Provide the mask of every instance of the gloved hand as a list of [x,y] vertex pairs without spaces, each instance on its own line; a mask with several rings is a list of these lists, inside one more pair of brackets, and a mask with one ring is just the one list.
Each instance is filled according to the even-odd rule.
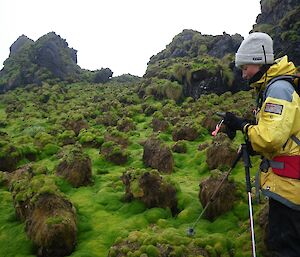
[[248,122],[245,119],[237,117],[232,113],[230,112],[226,112],[223,123],[226,125],[226,133],[230,139],[233,139],[235,137],[237,129],[242,131],[244,127]]

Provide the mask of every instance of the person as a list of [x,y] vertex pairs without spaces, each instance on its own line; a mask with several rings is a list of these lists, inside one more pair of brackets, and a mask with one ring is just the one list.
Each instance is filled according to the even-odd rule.
[[256,122],[252,124],[230,112],[225,113],[224,124],[233,136],[237,130],[241,130],[245,135],[248,143],[249,150],[262,156],[262,162],[260,166],[259,181],[261,192],[269,198],[269,233],[267,245],[273,256],[292,257],[300,257],[300,99],[291,81],[278,77],[284,75],[292,75],[296,73],[296,66],[288,60],[287,55],[274,61],[273,40],[267,33],[255,32],[243,40],[235,56],[235,65],[242,69],[242,75],[257,92],[257,99]]

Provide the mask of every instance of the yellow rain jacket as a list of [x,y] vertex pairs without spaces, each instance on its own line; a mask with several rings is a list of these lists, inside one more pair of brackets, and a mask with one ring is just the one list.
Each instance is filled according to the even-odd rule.
[[[275,61],[275,62],[262,77],[259,81],[250,85],[258,90],[263,90],[263,98],[262,105],[257,114],[257,125],[251,125],[247,127],[246,131],[249,139],[254,150],[268,160],[283,156],[296,156],[300,156],[300,146],[291,137],[293,136],[300,139],[300,99],[290,82],[279,80],[269,85],[269,82],[275,77],[283,75],[291,75],[296,73],[296,69],[293,63],[288,61],[287,55],[284,57]],[[260,172],[260,186],[263,194],[280,202],[291,208],[300,210],[300,179],[295,179],[277,175],[273,171],[274,167],[267,167],[267,169]],[[298,167],[300,170],[300,162]]]

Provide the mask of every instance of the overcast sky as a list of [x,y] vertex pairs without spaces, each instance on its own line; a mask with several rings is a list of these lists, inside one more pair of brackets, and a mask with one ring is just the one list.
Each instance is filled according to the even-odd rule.
[[251,29],[260,11],[260,0],[150,0],[43,0],[0,0],[0,70],[3,66],[3,62],[9,56],[9,47],[20,35],[24,34],[34,40],[51,31],[55,32],[67,41],[69,46],[77,50],[78,64],[83,68],[93,70],[108,67],[114,72],[114,76],[126,73],[142,76],[146,69],[147,63],[152,55],[156,54],[162,50],[171,42],[173,37],[185,29],[193,29],[203,34],[218,35],[224,32],[231,34],[238,33],[245,37]]

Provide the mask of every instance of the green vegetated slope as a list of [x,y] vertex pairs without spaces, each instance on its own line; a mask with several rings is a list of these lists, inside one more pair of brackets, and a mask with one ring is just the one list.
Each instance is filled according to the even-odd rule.
[[[18,163],[14,169],[31,161],[35,163],[37,170],[53,178],[59,188],[74,205],[77,213],[78,236],[75,250],[70,256],[136,256],[161,256],[159,245],[169,246],[173,256],[201,256],[200,252],[191,249],[203,248],[212,256],[251,256],[251,248],[248,217],[247,197],[244,186],[244,169],[241,161],[230,177],[238,186],[238,196],[233,209],[212,222],[202,218],[195,228],[196,234],[192,238],[187,236],[187,230],[195,221],[203,208],[198,200],[199,182],[211,174],[206,161],[206,150],[197,150],[200,144],[211,143],[212,139],[208,130],[201,125],[204,118],[211,115],[218,120],[211,112],[231,110],[240,115],[245,114],[253,103],[252,92],[240,92],[234,95],[228,93],[218,96],[214,94],[203,96],[197,100],[189,98],[180,103],[170,100],[157,101],[151,95],[141,100],[137,95],[137,85],[114,83],[108,83],[104,85],[79,84],[32,87],[14,90],[0,96],[1,156],[7,155],[8,144],[14,147],[13,153]],[[146,208],[144,204],[137,200],[130,202],[124,202],[125,187],[120,178],[124,172],[130,169],[152,169],[144,167],[142,142],[153,134],[151,124],[153,117],[169,117],[185,122],[192,122],[200,133],[195,141],[186,141],[187,153],[172,153],[175,161],[174,171],[170,174],[161,173],[162,177],[176,186],[179,212],[174,217],[169,209],[157,208]],[[1,205],[0,212],[0,256],[35,256],[35,246],[28,240],[24,231],[25,224],[17,220],[10,192],[2,185],[0,192]],[[83,145],[84,151],[92,160],[92,185],[75,188],[61,178],[56,176],[55,172],[65,140]],[[127,141],[126,153],[128,158],[126,164],[117,165],[110,162],[99,152],[100,146],[106,139],[108,133],[117,135]],[[156,132],[156,136],[171,148],[174,144],[172,133],[176,127],[175,122],[164,132]],[[116,132],[125,118],[135,125],[134,129],[127,132]],[[256,236],[258,244],[258,252],[263,251],[261,230],[256,223]],[[236,150],[243,141],[243,136],[239,133],[233,143]],[[262,205],[254,205],[255,220]],[[253,158],[253,177],[259,160]],[[229,166],[224,165],[220,170],[227,171]],[[115,254],[118,249],[123,255]]]

